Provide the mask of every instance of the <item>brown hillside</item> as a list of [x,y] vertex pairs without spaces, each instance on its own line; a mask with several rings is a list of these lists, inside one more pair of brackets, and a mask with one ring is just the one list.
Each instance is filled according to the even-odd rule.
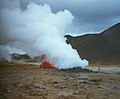
[[71,37],[73,36],[66,35],[67,39],[67,43],[70,43],[73,47],[73,48],[77,49],[78,52],[81,57],[81,58],[85,58],[92,64],[96,63],[105,64],[120,64],[120,23],[117,24],[112,27],[111,27],[103,32],[99,34],[89,34],[81,36],[75,37]]

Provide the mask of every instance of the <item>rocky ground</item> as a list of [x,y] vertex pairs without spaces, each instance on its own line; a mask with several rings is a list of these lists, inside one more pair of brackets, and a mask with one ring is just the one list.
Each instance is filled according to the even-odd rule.
[[87,71],[80,71],[75,72],[75,71],[52,69],[40,69],[39,66],[33,65],[18,64],[5,62],[0,62],[0,99],[119,99],[120,95],[120,75],[119,73],[115,74],[95,73]]

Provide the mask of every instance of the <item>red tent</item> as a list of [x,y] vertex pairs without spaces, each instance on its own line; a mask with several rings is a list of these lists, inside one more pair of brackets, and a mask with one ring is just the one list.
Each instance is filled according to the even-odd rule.
[[53,64],[52,64],[47,60],[46,60],[41,63],[43,64],[40,64],[40,68],[54,68]]

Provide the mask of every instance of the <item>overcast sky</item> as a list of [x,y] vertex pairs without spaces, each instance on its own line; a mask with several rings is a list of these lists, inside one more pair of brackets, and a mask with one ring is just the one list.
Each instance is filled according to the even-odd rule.
[[21,6],[25,8],[25,6],[29,1],[33,1],[40,4],[46,4],[50,5],[53,11],[54,12],[58,12],[56,11],[67,9],[73,14],[75,18],[73,22],[73,26],[74,27],[70,28],[71,33],[72,32],[82,33],[87,32],[98,32],[102,31],[119,22],[120,22],[120,0],[22,0]]
[[[120,22],[120,0],[19,0],[11,0],[15,2],[10,3],[6,4],[13,7],[16,6],[20,6],[24,11],[26,8],[26,6],[30,1],[35,2],[38,4],[46,4],[50,5],[51,8],[53,12],[58,12],[58,11],[67,9],[68,10],[72,13],[75,18],[74,18],[72,26],[68,28],[67,32],[78,33],[84,33],[89,32],[91,33],[96,32],[100,32],[119,22]],[[6,2],[4,1],[12,1],[10,0],[0,0],[2,2],[1,5],[3,7]],[[17,2],[15,1],[19,1],[19,3]],[[4,4],[2,3],[5,2]]]
[[[13,53],[22,53],[20,52],[26,53],[32,56],[41,55],[39,54],[44,54],[50,57],[50,58],[55,64],[59,64],[59,62],[55,60],[61,60],[60,65],[57,66],[64,66],[64,62],[70,66],[79,66],[79,65],[75,63],[81,63],[83,66],[89,63],[85,60],[81,60],[76,50],[72,49],[71,45],[66,44],[66,40],[64,37],[67,33],[73,36],[86,34],[91,33],[100,33],[110,27],[120,22],[120,0],[0,0],[0,56],[3,55],[8,57],[12,50]],[[68,61],[70,61],[70,64],[68,64]]]

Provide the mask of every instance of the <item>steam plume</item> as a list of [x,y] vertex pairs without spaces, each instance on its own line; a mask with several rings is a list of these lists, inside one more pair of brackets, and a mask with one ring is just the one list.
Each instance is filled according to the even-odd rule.
[[[10,9],[6,8],[0,10],[0,16],[2,20],[0,21],[1,25],[0,28],[2,31],[1,39],[1,43],[4,44],[6,43],[7,45],[12,44],[12,46],[16,46],[16,45],[23,50],[32,54],[30,50],[31,50],[37,54],[38,54],[42,53],[47,55],[56,67],[60,69],[65,68],[69,68],[78,67],[76,66],[84,67],[88,65],[88,61],[84,59],[84,60],[81,59],[75,49],[72,49],[71,45],[66,44],[66,38],[64,38],[65,30],[67,27],[67,26],[71,24],[74,17],[68,10],[60,11],[56,13],[54,13],[52,12],[50,7],[47,4],[43,5],[38,5],[32,2],[33,3],[30,3],[24,11],[22,10],[18,7],[14,9]],[[20,43],[14,43],[16,42],[20,42],[24,45],[21,45],[19,46]],[[26,47],[27,45],[27,49]]]

